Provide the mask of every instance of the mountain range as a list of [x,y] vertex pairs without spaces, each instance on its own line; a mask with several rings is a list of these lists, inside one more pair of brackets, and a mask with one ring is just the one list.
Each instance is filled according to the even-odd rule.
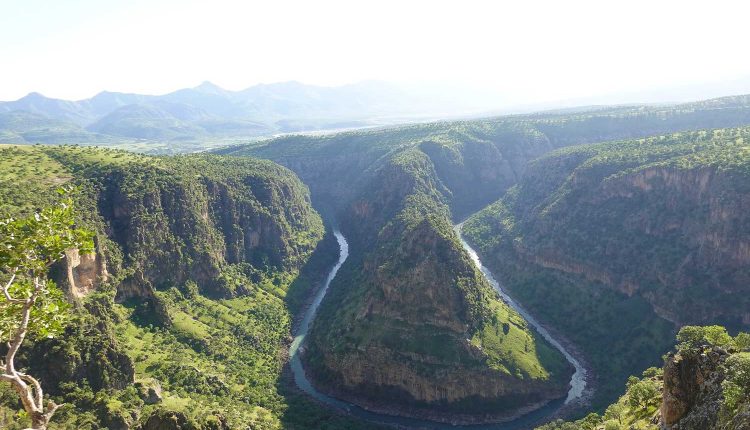
[[453,94],[450,90],[439,93],[425,87],[370,81],[335,87],[314,86],[292,81],[280,83],[256,85],[240,91],[229,91],[209,82],[161,95],[146,95],[103,91],[88,99],[73,101],[50,98],[33,92],[15,101],[0,102],[0,143],[116,143],[124,140],[169,141],[199,140],[208,138],[249,137],[300,131],[362,127],[397,123],[409,120],[453,116],[486,110],[493,102],[483,101],[479,94],[468,94],[464,91]]
[[[76,188],[77,224],[96,234],[94,254],[72,253],[49,273],[72,305],[66,330],[53,339],[31,339],[18,356],[18,368],[38,378],[47,397],[62,405],[48,429],[177,430],[374,430],[383,422],[406,428],[530,428],[557,417],[578,420],[545,423],[543,430],[746,430],[750,419],[750,316],[747,311],[750,274],[750,96],[741,95],[681,104],[579,108],[473,120],[443,121],[333,133],[297,133],[200,154],[156,157],[108,148],[64,145],[0,145],[0,213],[4,219],[28,216],[56,201],[60,184]],[[143,111],[176,135],[189,134],[219,115],[172,97],[124,104],[107,115],[123,125]],[[5,126],[18,127],[26,118],[59,133],[114,133],[118,128],[75,124],[97,105],[92,102],[53,103],[71,118],[15,110],[5,115]],[[7,384],[0,384],[0,429],[28,429],[17,395]],[[168,143],[184,152],[185,140]]]

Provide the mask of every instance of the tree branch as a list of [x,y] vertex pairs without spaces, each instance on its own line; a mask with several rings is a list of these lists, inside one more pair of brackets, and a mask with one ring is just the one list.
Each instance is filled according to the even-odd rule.
[[17,268],[14,268],[11,275],[10,279],[3,287],[3,294],[7,302],[12,303],[18,304],[25,303],[25,300],[21,299],[16,299],[11,296],[9,292],[9,289],[16,277],[17,272]]
[[17,352],[26,336],[32,308],[36,301],[41,288],[39,282],[39,278],[35,276],[34,281],[35,288],[30,298],[25,301],[22,311],[22,321],[11,342],[9,342],[9,349],[6,355],[6,373],[13,375],[16,373],[14,363],[14,359]]
[[38,407],[32,394],[31,390],[26,382],[25,383],[15,371],[12,375],[7,373],[0,375],[0,379],[10,382],[12,386],[18,395],[27,413],[43,413],[42,407]]
[[16,374],[22,379],[33,386],[34,395],[34,399],[37,406],[40,410],[43,408],[43,393],[40,382],[33,377],[29,375],[19,372]]
[[47,404],[47,410],[45,413],[46,420],[49,421],[56,411],[56,410],[62,406],[57,404],[53,401],[49,400]]

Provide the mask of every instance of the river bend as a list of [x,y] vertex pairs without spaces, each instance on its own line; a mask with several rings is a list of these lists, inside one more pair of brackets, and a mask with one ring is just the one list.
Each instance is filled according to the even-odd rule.
[[349,253],[348,242],[339,230],[334,231],[340,251],[338,260],[329,273],[323,285],[316,293],[311,304],[306,310],[302,320],[297,329],[289,351],[291,367],[296,385],[304,392],[320,402],[344,412],[348,415],[368,421],[403,428],[449,430],[465,429],[476,430],[517,430],[526,429],[554,414],[563,406],[581,398],[586,386],[586,371],[579,361],[530,314],[507,294],[493,275],[481,262],[476,252],[464,239],[461,233],[462,222],[454,226],[463,246],[487,280],[506,303],[518,312],[543,338],[560,351],[575,368],[567,398],[553,401],[542,407],[511,421],[501,423],[469,425],[454,425],[419,419],[395,416],[369,411],[359,406],[327,395],[317,390],[306,376],[301,362],[300,351],[311,324],[324,297],[333,279],[348,257]]

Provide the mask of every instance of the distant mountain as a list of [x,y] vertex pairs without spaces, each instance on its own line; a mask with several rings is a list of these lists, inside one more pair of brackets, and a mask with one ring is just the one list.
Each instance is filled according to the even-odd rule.
[[89,110],[93,117],[100,117],[106,115],[116,109],[126,105],[144,103],[154,96],[147,96],[136,94],[122,93],[103,91],[89,99],[78,102]]
[[[16,101],[0,102],[0,113],[23,112],[36,115],[65,124],[67,128],[77,127],[85,134],[86,130],[117,138],[127,138],[151,140],[202,139],[209,137],[250,137],[284,132],[370,126],[396,123],[411,119],[425,119],[476,112],[484,107],[482,103],[470,101],[477,95],[468,93],[461,97],[435,96],[438,92],[382,82],[370,81],[336,87],[313,86],[291,81],[279,83],[257,85],[240,91],[229,91],[209,82],[160,96],[110,92],[104,91],[89,99],[71,101],[49,98],[37,93],[32,93]],[[0,142],[18,141],[17,137],[8,129],[0,127]],[[47,143],[68,142],[68,133],[57,137],[53,133],[45,137]]]
[[36,113],[25,111],[13,111],[9,112],[0,112],[0,142],[5,143],[80,143],[105,142],[111,138],[92,133],[71,122],[55,119]]
[[83,103],[48,98],[36,92],[33,92],[18,100],[12,102],[0,103],[0,112],[24,111],[45,116],[52,119],[62,120],[68,122],[80,125],[84,125],[92,120],[92,114]]
[[[156,105],[140,104],[133,104],[120,107],[88,127],[89,130],[109,135],[140,139],[167,139],[167,140],[200,136],[206,133],[203,129],[189,123],[190,119],[207,116],[205,112],[187,105],[172,104],[171,107],[177,115]],[[186,118],[185,122],[179,117]]]

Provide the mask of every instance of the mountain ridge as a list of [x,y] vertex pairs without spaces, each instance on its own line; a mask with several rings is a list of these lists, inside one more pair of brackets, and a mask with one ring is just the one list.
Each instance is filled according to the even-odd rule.
[[[103,91],[87,99],[67,100],[46,97],[35,91],[17,100],[0,102],[0,113],[18,111],[41,115],[77,126],[86,131],[116,129],[115,137],[137,139],[200,139],[210,136],[250,137],[291,131],[329,129],[342,127],[390,124],[409,118],[428,118],[450,112],[462,114],[488,108],[487,102],[471,101],[479,95],[456,96],[450,103],[430,93],[397,84],[377,81],[366,81],[338,86],[321,86],[292,81],[256,85],[238,91],[226,90],[206,80],[195,87],[181,89],[160,95],[149,95]],[[143,126],[132,118],[128,121],[118,121],[112,115],[119,109],[132,105],[150,106],[164,104],[182,105],[181,110],[198,109],[216,117],[208,127],[192,119],[186,125],[194,128],[192,132],[176,134],[170,131],[171,124],[163,125],[164,132],[152,132],[150,137],[144,138],[143,128],[160,129],[150,116],[142,118]]]

